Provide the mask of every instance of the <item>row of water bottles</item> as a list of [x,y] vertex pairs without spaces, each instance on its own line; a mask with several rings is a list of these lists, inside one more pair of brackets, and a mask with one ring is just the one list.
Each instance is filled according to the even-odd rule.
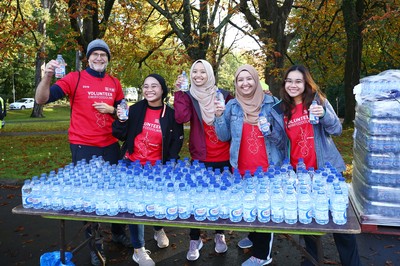
[[278,223],[285,221],[287,223],[310,223],[313,217],[317,223],[324,224],[329,221],[329,202],[334,223],[342,224],[346,222],[347,187],[342,177],[328,163],[326,169],[314,170],[305,168],[300,160],[296,174],[287,161],[281,166],[276,166],[272,163],[266,172],[260,168],[252,175],[247,171],[243,177],[235,170],[232,174],[227,167],[222,171],[206,167],[197,161],[190,162],[187,158],[178,161],[172,160],[163,165],[159,161],[154,165],[148,163],[142,167],[138,162],[127,163],[122,161],[115,165],[111,165],[95,155],[89,162],[82,160],[75,165],[71,164],[52,172],[25,181],[22,191],[23,207],[28,208],[85,212],[113,216],[119,213],[129,213],[137,217],[146,216],[161,219],[187,219],[193,216],[197,221],[224,219],[229,219],[233,222],[252,222],[256,220],[263,223],[271,221]]

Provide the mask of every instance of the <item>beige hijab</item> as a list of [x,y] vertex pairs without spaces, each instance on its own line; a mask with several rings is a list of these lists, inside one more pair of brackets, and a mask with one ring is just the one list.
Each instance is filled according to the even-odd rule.
[[199,62],[203,64],[205,68],[207,76],[207,81],[203,86],[199,87],[194,84],[192,81],[190,87],[190,92],[193,97],[197,100],[200,106],[201,115],[204,122],[209,125],[212,125],[213,123],[215,112],[215,102],[217,86],[215,84],[215,78],[213,69],[210,63],[205,60],[200,59],[194,62],[191,68],[190,73],[190,77],[192,80],[194,66]]
[[[244,65],[239,67],[235,74],[235,84],[236,98],[243,110],[244,114],[244,121],[252,125],[256,125],[258,121],[258,116],[260,112],[262,103],[264,98],[264,94],[262,88],[258,74],[254,67],[250,65]],[[248,71],[253,78],[254,79],[256,88],[248,95],[244,95],[241,90],[237,85],[237,76],[243,71]]]

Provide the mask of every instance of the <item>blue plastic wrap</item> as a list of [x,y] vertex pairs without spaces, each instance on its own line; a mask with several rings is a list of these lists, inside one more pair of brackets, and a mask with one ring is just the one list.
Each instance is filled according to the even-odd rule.
[[379,153],[369,152],[359,143],[358,139],[354,139],[353,150],[353,157],[355,158],[369,168],[374,169],[400,169],[400,153],[389,153],[391,152],[383,153]]
[[369,152],[382,153],[400,153],[400,137],[396,136],[385,136],[371,135],[362,129],[356,127],[354,131],[353,137],[357,142]]
[[52,252],[48,252],[41,255],[40,260],[40,266],[64,266],[62,265],[69,266],[74,266],[75,264],[71,261],[72,257],[73,257],[71,252],[65,252],[65,263],[64,265],[61,261],[60,255],[60,251],[56,251]]
[[357,168],[353,168],[353,173],[352,184],[354,189],[366,199],[370,201],[383,202],[389,203],[400,204],[400,188],[390,187],[385,186],[381,185],[373,185],[366,183],[363,177],[360,172],[358,172]]
[[400,169],[371,169],[366,166],[360,162],[358,157],[355,157],[353,161],[353,171],[356,170],[360,175],[363,181],[367,184],[374,186],[384,186],[389,187],[400,188]]

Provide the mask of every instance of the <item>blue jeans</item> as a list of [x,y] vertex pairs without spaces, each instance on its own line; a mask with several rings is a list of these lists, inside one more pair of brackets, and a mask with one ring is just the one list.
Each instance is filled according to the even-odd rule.
[[[138,249],[144,247],[145,243],[144,236],[144,225],[142,224],[130,224],[129,227],[131,239],[131,243],[132,243],[134,249]],[[154,230],[158,231],[162,229],[163,227],[158,226],[154,226]]]

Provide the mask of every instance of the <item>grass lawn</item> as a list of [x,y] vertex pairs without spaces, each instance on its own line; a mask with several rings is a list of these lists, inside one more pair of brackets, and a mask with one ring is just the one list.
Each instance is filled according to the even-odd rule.
[[[46,173],[64,166],[71,162],[71,158],[67,134],[52,134],[51,131],[67,131],[69,124],[70,112],[68,106],[45,106],[44,113],[45,118],[30,118],[31,110],[8,111],[6,119],[6,127],[1,130],[1,132],[7,133],[16,132],[49,132],[49,134],[31,135],[24,135],[10,136],[0,133],[0,147],[2,147],[0,154],[0,179],[25,179],[45,172]],[[333,138],[347,165],[346,177],[351,178],[352,164],[353,128],[344,130],[342,136]],[[188,139],[189,131],[185,129],[185,136],[184,145],[180,153],[181,157],[189,157],[188,144]]]

